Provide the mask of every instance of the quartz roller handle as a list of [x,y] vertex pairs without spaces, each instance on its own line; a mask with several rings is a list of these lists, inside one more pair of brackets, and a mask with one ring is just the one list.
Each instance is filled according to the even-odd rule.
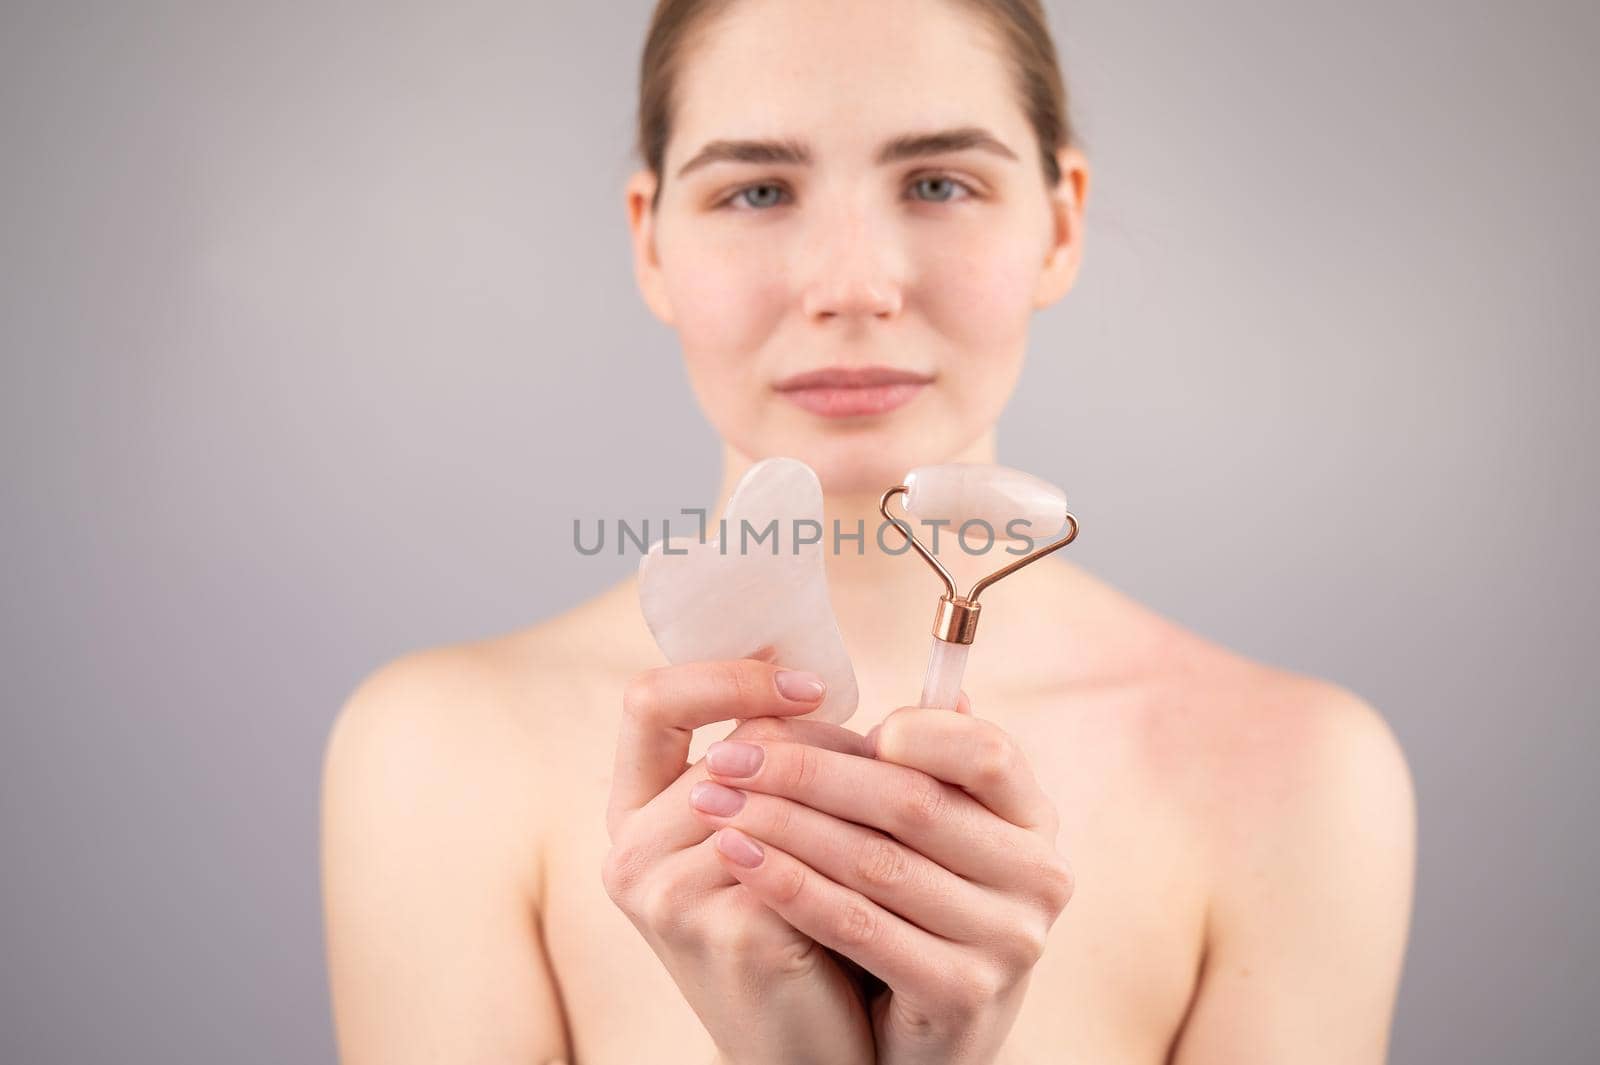
[[965,667],[971,645],[946,641],[935,636],[932,644],[919,707],[956,710]]

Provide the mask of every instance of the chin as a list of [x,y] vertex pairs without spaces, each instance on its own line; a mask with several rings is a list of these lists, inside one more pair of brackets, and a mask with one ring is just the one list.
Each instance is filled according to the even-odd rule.
[[786,455],[803,461],[816,472],[825,495],[878,495],[901,482],[906,473],[917,466],[944,461],[958,449],[955,441],[944,441],[940,434],[906,423],[848,432],[832,429],[790,434],[766,441],[761,457]]

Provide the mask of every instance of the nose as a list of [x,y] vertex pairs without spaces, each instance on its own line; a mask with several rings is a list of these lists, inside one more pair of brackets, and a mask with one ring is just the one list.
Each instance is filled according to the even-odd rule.
[[899,315],[903,304],[903,258],[889,227],[870,215],[869,209],[859,209],[818,218],[801,295],[803,312],[809,319],[820,322],[835,319],[891,319]]

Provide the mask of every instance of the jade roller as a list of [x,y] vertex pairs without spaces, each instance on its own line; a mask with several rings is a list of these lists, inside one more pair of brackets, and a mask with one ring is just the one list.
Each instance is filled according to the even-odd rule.
[[[970,647],[974,640],[980,610],[979,597],[984,589],[1025,566],[1071,543],[1078,534],[1078,522],[1067,509],[1064,491],[1046,481],[1014,469],[988,464],[957,463],[918,467],[880,497],[880,512],[907,540],[910,546],[937,572],[946,589],[938,601],[932,631],[933,639],[919,707],[955,709]],[[905,513],[918,519],[954,522],[961,529],[970,521],[982,521],[999,536],[1026,537],[1031,542],[1059,534],[1065,527],[1067,533],[975,582],[967,596],[960,595],[952,575],[901,519],[889,514],[889,503],[900,495]]]

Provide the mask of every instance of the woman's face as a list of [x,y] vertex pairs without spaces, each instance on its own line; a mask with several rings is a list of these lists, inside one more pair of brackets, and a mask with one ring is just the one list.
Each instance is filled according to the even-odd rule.
[[[946,0],[741,0],[701,31],[679,65],[673,130],[665,155],[659,206],[650,211],[656,178],[642,171],[628,185],[638,280],[652,310],[678,331],[693,388],[707,417],[727,442],[751,460],[786,454],[810,463],[829,492],[880,491],[913,466],[957,457],[992,427],[1020,375],[1030,315],[1067,291],[1077,268],[1085,165],[1075,150],[1061,151],[1064,180],[1051,190],[1006,57],[982,20]],[[800,375],[842,371],[814,388]],[[887,385],[859,371],[886,370]]]

